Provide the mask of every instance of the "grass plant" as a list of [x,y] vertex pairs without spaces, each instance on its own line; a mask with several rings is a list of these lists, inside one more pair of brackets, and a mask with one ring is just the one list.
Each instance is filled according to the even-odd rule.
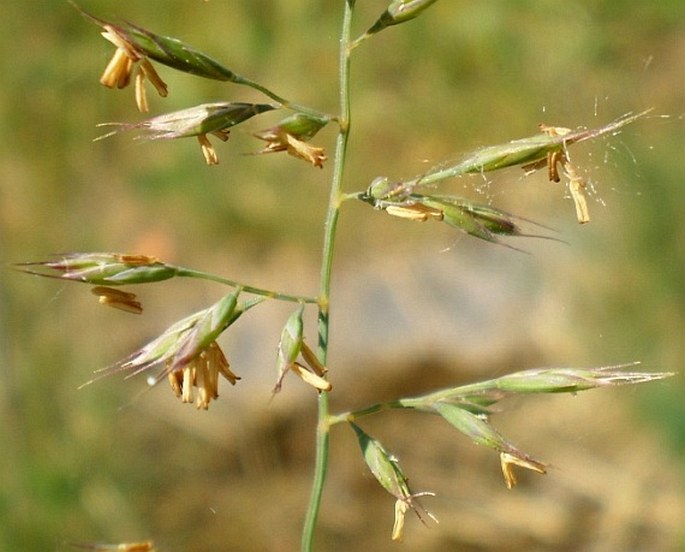
[[[549,464],[519,449],[491,424],[502,400],[514,396],[578,392],[660,380],[673,374],[639,370],[635,364],[580,368],[541,368],[519,371],[488,380],[375,403],[348,411],[333,412],[329,403],[338,371],[348,369],[329,362],[330,345],[335,336],[331,321],[333,275],[338,222],[344,205],[355,202],[409,222],[439,222],[482,242],[484,247],[524,248],[520,241],[531,236],[557,239],[550,229],[491,204],[441,191],[443,183],[476,173],[487,179],[492,172],[518,166],[525,175],[545,169],[551,182],[564,180],[580,225],[592,221],[587,200],[587,184],[571,158],[573,145],[617,133],[647,115],[649,109],[627,114],[594,129],[541,126],[532,135],[469,151],[454,162],[436,163],[435,168],[398,179],[372,174],[361,190],[345,180],[349,141],[355,129],[351,91],[353,57],[372,44],[379,33],[402,32],[402,26],[418,17],[429,17],[435,0],[392,0],[360,36],[352,34],[356,0],[341,0],[338,64],[338,110],[333,114],[286,98],[270,84],[260,83],[202,52],[202,48],[152,30],[153,23],[110,21],[75,7],[114,47],[114,54],[99,81],[112,90],[133,88],[135,105],[142,114],[151,110],[146,88],[152,87],[163,99],[174,94],[156,66],[161,65],[197,78],[223,82],[229,96],[233,87],[246,87],[263,96],[259,103],[230,101],[197,104],[134,122],[105,123],[115,129],[103,136],[102,148],[134,131],[139,139],[195,141],[201,147],[197,170],[211,171],[221,160],[218,147],[229,140],[233,128],[257,122],[262,114],[278,112],[283,115],[278,124],[250,133],[264,145],[259,154],[285,153],[317,170],[329,162],[332,169],[321,232],[322,249],[318,289],[307,295],[267,288],[226,275],[173,265],[143,252],[74,252],[16,266],[27,273],[88,285],[101,304],[133,314],[143,315],[143,307],[132,289],[173,279],[205,280],[227,287],[227,291],[207,307],[186,316],[162,330],[157,337],[118,362],[99,371],[89,383],[115,373],[125,373],[127,377],[146,372],[150,386],[167,381],[177,398],[204,411],[219,398],[222,379],[239,388],[241,378],[216,340],[244,318],[255,315],[268,300],[292,304],[292,310],[278,339],[272,395],[275,402],[296,378],[311,387],[311,401],[316,404],[316,447],[310,499],[302,525],[301,550],[313,551],[330,462],[330,442],[339,426],[346,426],[357,439],[364,463],[389,496],[395,519],[389,535],[394,541],[403,539],[406,513],[413,512],[425,525],[438,520],[440,511],[432,513],[427,505],[436,490],[414,490],[394,454],[364,429],[363,421],[374,414],[399,410],[426,413],[441,419],[474,442],[498,454],[506,487],[514,488],[517,468],[545,475]],[[153,541],[123,542],[111,546],[82,544],[84,548],[138,552],[154,550]],[[335,127],[335,148],[329,153],[315,143],[320,130]],[[316,335],[306,334],[307,320],[316,320]],[[417,97],[417,103],[430,102],[430,97]],[[166,147],[162,142],[149,147]]]

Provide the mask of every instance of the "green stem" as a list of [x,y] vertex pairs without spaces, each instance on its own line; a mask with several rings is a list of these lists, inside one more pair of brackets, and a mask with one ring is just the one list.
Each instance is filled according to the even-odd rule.
[[[339,211],[342,200],[342,184],[350,124],[350,101],[349,96],[350,54],[349,50],[351,23],[355,0],[345,0],[345,6],[341,33],[339,58],[340,114],[339,120],[340,126],[337,140],[333,174],[324,234],[323,253],[320,282],[317,355],[322,365],[326,366],[330,331],[329,318],[329,308],[333,252]],[[319,393],[318,404],[318,422],[316,430],[316,446],[315,471],[309,504],[304,524],[301,546],[302,552],[311,552],[313,545],[314,535],[318,519],[323,491],[328,466],[329,446],[329,398],[327,392]]]
[[234,287],[239,287],[245,292],[262,296],[267,298],[290,302],[303,303],[318,303],[320,299],[311,297],[286,294],[252,286],[213,274],[181,267],[174,267],[176,270],[176,276],[181,277],[187,277],[211,281]]

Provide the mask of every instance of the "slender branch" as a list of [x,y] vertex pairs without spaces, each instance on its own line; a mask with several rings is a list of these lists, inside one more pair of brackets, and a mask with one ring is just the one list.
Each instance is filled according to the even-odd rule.
[[345,412],[329,417],[328,425],[331,426],[341,423],[351,422],[359,418],[395,408],[405,408],[401,401],[391,401],[384,403],[377,403],[359,410]]
[[[350,124],[350,101],[349,96],[350,56],[349,47],[352,16],[355,0],[346,0],[345,4],[341,34],[339,59],[340,113],[339,121],[340,129],[338,134],[329,202],[324,234],[323,253],[320,284],[317,355],[322,365],[326,366],[330,330],[329,307],[333,253],[339,209],[342,202],[342,184]],[[302,535],[301,550],[307,552],[312,550],[314,535],[320,509],[321,500],[328,467],[329,445],[329,399],[327,393],[323,392],[319,394],[318,411],[318,423],[316,433],[316,451],[314,479]]]
[[271,99],[275,101],[285,108],[308,115],[310,115],[318,118],[331,119],[330,115],[308,107],[292,103],[286,99],[278,95],[266,87],[246,77],[235,75],[233,80],[230,82],[250,87],[262,93]]
[[242,291],[262,296],[268,298],[284,301],[300,303],[318,303],[319,299],[312,297],[286,294],[252,286],[217,275],[191,269],[180,267],[175,267],[177,271],[176,274],[179,277],[187,277],[211,281],[234,287],[241,287]]

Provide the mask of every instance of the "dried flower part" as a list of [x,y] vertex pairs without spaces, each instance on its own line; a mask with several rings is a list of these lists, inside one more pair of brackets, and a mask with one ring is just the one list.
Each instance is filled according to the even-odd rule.
[[147,78],[161,97],[166,97],[168,94],[167,84],[163,81],[147,58],[142,58],[140,62],[140,74]]
[[107,66],[100,79],[100,83],[109,88],[125,88],[130,82],[133,71],[137,67],[135,78],[135,93],[136,101],[139,111],[146,113],[149,109],[145,89],[143,85],[146,77],[150,80],[158,93],[162,97],[166,97],[168,93],[167,85],[158,74],[143,52],[135,45],[121,28],[110,24],[104,24],[102,36],[116,47],[115,53]]
[[301,348],[301,353],[302,357],[307,364],[311,371],[317,375],[323,377],[327,372],[327,368],[321,364],[317,357],[305,341],[302,341]]
[[410,507],[405,501],[397,499],[395,503],[395,511],[394,520],[391,537],[393,541],[401,542],[403,540],[405,515]]
[[427,492],[417,493],[412,493],[408,485],[408,480],[400,468],[397,459],[388,453],[380,442],[367,434],[356,424],[349,422],[356,435],[366,464],[380,485],[389,493],[397,499],[395,503],[395,517],[392,534],[393,540],[403,540],[404,517],[407,511],[413,510],[421,522],[425,524],[424,515],[437,523],[437,519],[423,507],[418,499],[423,496],[434,496],[434,493]]
[[197,135],[197,139],[200,145],[203,156],[207,165],[216,165],[219,163],[218,156],[214,147],[209,140],[205,134]]
[[142,314],[143,310],[141,303],[137,299],[136,294],[117,289],[102,286],[92,288],[91,293],[98,296],[100,303],[123,311],[135,314]]
[[[240,378],[231,371],[227,360],[222,350],[216,342],[212,342],[198,356],[182,367],[168,372],[168,379],[173,390],[177,397],[181,398],[183,403],[193,403],[194,399],[193,387],[197,389],[198,393],[196,408],[207,410],[211,401],[218,398],[219,375],[224,376],[233,386]],[[168,359],[167,364],[167,370],[171,370],[172,359]]]
[[133,255],[114,253],[69,253],[61,256],[55,260],[21,263],[16,266],[28,273],[49,277],[85,282],[91,284],[110,285],[138,284],[163,281],[175,277],[177,273],[177,269],[158,260],[157,258],[143,255]]
[[327,159],[324,148],[313,146],[286,133],[279,135],[275,135],[269,138],[258,137],[268,142],[268,146],[256,153],[263,154],[285,151],[292,156],[305,161],[319,168],[323,168],[323,164]]
[[568,184],[570,193],[575,205],[576,211],[577,219],[580,224],[584,224],[590,222],[590,216],[585,193],[586,191],[586,184],[583,178],[578,174],[576,169],[568,159],[568,155],[564,154],[561,159],[565,174],[569,180]]
[[107,66],[100,79],[100,83],[104,86],[110,88],[115,88],[122,89],[129,85],[133,66],[133,61],[124,48],[117,48],[113,56]]
[[283,120],[273,127],[254,133],[255,137],[267,142],[267,147],[256,153],[261,154],[287,151],[290,155],[308,162],[316,167],[323,168],[323,162],[327,160],[323,148],[312,146],[306,143],[322,128],[329,122],[329,118],[317,117],[301,113],[297,113]]
[[[289,370],[301,379],[307,384],[313,387],[319,391],[323,391],[327,392],[332,390],[332,385],[330,381],[308,369],[298,362],[294,362],[289,366]],[[279,387],[274,389],[275,393],[281,388]]]
[[[581,225],[589,222],[590,218],[586,195],[586,182],[578,173],[574,165],[570,162],[568,150],[565,147],[563,151],[557,151],[549,152],[546,158],[537,161],[523,166],[524,171],[529,174],[547,165],[548,171],[548,177],[551,182],[560,182],[558,165],[562,166],[565,176],[569,179],[568,188],[576,209],[577,220]],[[543,133],[553,136],[567,136],[572,130],[561,127],[551,127],[541,123],[539,126]]]
[[513,455],[507,452],[501,452],[500,457],[501,467],[505,483],[508,489],[512,489],[517,484],[517,480],[513,468],[515,465],[544,475],[546,472],[545,468],[539,463],[530,461],[530,460]]

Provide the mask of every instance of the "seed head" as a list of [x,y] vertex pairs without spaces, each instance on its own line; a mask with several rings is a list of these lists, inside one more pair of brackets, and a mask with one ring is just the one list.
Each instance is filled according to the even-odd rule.
[[118,126],[115,130],[97,138],[99,140],[124,131],[137,130],[142,132],[138,139],[155,140],[164,140],[196,136],[199,142],[207,165],[218,165],[218,157],[207,135],[211,134],[224,141],[228,140],[230,128],[239,124],[258,114],[275,109],[279,107],[271,104],[257,104],[238,102],[215,102],[201,105],[161,115],[136,123],[105,123],[98,126]]
[[285,376],[294,366],[295,362],[299,356],[303,340],[303,319],[304,305],[300,305],[289,317],[282,331],[278,347],[277,362],[277,381],[272,392],[276,393],[279,392],[282,386],[282,381]]
[[125,88],[130,82],[135,70],[136,101],[140,112],[148,112],[148,106],[143,81],[148,78],[162,98],[167,96],[167,86],[156,72],[149,60],[153,60],[180,71],[215,80],[236,82],[240,79],[233,72],[202,52],[177,39],[156,34],[144,28],[129,22],[114,23],[101,19],[86,12],[76,5],[72,3],[83,16],[103,29],[102,36],[116,47],[114,55],[102,76],[100,82],[110,88]]
[[135,255],[115,253],[70,253],[60,256],[55,260],[29,262],[17,264],[18,268],[28,273],[48,277],[79,281],[99,285],[114,285],[135,284],[164,281],[177,275],[177,269],[160,261],[156,258],[144,255]]
[[648,372],[626,371],[625,368],[639,364],[638,362],[629,364],[618,365],[595,368],[540,368],[521,371],[503,376],[493,381],[497,388],[508,393],[574,393],[595,388],[642,383],[653,381],[670,377],[674,373],[662,372]]
[[434,496],[434,493],[426,492],[413,494],[408,485],[408,481],[401,469],[396,458],[388,453],[380,442],[367,434],[357,425],[351,422],[351,426],[356,434],[365,462],[376,479],[385,490],[397,499],[395,505],[395,519],[392,534],[392,540],[402,541],[405,515],[410,509],[414,511],[419,519],[425,524],[423,514],[437,523],[437,519],[422,506],[418,498],[424,496]]
[[[332,387],[331,383],[325,378],[326,370],[321,364],[315,355],[303,340],[303,319],[304,305],[300,305],[297,310],[292,313],[282,331],[278,347],[277,364],[277,380],[272,392],[277,394],[281,389],[283,380],[288,373],[292,373],[319,391],[330,391]],[[304,360],[304,364],[298,361],[300,354]]]
[[519,223],[524,222],[537,226],[541,225],[488,205],[475,203],[467,199],[456,196],[431,196],[408,192],[401,184],[390,184],[386,178],[376,178],[365,193],[358,195],[359,200],[372,204],[375,208],[385,210],[389,215],[422,222],[429,220],[441,221],[470,235],[494,243],[502,243],[497,236],[522,236],[555,239],[548,236],[524,233]]
[[128,357],[110,367],[97,371],[97,377],[83,385],[86,385],[113,372],[130,371],[129,377],[161,364],[165,366],[158,375],[150,378],[151,384],[156,384],[164,378],[168,379],[175,393],[185,402],[193,402],[193,386],[199,390],[198,408],[206,409],[210,401],[218,396],[218,374],[222,375],[234,385],[239,378],[230,370],[225,356],[216,342],[217,337],[239,318],[245,311],[260,303],[263,299],[257,299],[238,305],[237,300],[240,289],[226,296],[209,308],[197,312],[173,324],[159,336]]
[[436,2],[436,0],[393,0],[375,23],[360,37],[352,43],[352,48],[356,47],[360,42],[388,27],[403,23],[411,20],[417,17],[422,12]]

